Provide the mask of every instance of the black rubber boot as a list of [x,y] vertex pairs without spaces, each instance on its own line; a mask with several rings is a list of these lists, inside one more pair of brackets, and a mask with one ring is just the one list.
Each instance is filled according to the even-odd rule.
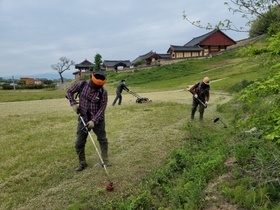
[[79,172],[83,170],[87,167],[86,159],[85,158],[85,154],[84,150],[80,150],[82,151],[77,151],[78,158],[79,160],[79,164],[76,168],[75,171]]
[[203,114],[205,113],[201,112],[200,111],[200,116],[199,120],[202,121],[203,121]]
[[108,155],[108,143],[102,143],[104,144],[100,144],[101,154],[102,159],[104,163],[104,165],[108,166],[112,166],[113,165],[109,162]]
[[192,110],[191,115],[191,120],[194,120],[195,112],[195,110]]

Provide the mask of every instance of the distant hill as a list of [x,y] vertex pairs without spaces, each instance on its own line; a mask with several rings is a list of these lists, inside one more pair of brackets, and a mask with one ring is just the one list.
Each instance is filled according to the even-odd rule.
[[[41,79],[56,80],[60,80],[60,77],[58,73],[54,71],[52,72],[45,73],[31,74],[20,74],[8,76],[4,76],[0,75],[3,79],[11,79],[13,76],[15,80],[18,80],[23,77],[28,77],[36,79]],[[72,72],[68,71],[70,72],[65,72],[62,74],[64,79],[74,79],[74,77],[73,72]]]

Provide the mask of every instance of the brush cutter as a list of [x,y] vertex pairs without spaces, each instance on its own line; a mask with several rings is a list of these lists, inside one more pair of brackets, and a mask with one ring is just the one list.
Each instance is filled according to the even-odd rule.
[[141,97],[137,94],[131,91],[126,91],[137,98],[136,101],[136,103],[143,103],[152,102],[152,100],[150,100],[147,98],[143,98]]
[[91,135],[89,130],[85,122],[80,114],[79,115],[79,116],[84,126],[82,129],[83,130],[87,132],[88,133],[91,140],[93,144],[100,159],[102,166],[104,169],[106,173],[108,178],[109,184],[106,185],[106,189],[109,191],[112,191],[114,189],[113,182],[110,181],[110,178],[105,164],[104,163],[104,162],[97,147],[93,138]]
[[[218,116],[215,120],[214,118],[214,123],[216,123],[218,121],[222,122],[224,124],[224,128],[227,128],[227,126]],[[208,106],[204,103],[198,98],[196,98],[206,109],[207,107]],[[215,115],[209,108],[208,110],[214,115]],[[190,90],[188,91],[192,94],[190,91]]]
[[[224,128],[227,128],[227,126],[218,116],[215,120],[214,118],[214,123],[216,123],[218,121],[222,122],[224,124]],[[196,98],[206,109],[207,105],[204,103],[198,98]],[[212,109],[208,109],[214,116],[215,114],[210,110]]]

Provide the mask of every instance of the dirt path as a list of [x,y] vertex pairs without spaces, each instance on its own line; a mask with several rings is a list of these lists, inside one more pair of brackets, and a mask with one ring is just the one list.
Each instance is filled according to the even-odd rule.
[[[69,109],[69,105],[68,101],[63,98],[63,99],[36,100],[32,101],[7,102],[0,102],[0,108],[5,111],[0,115],[7,116],[15,112],[16,109],[19,113],[21,112],[27,114],[32,114],[38,110],[43,110],[45,106],[56,106],[60,110]],[[164,91],[158,92],[140,93],[136,93],[141,97],[146,97],[153,102],[173,102],[185,104],[192,104],[192,96],[186,89],[182,90]],[[219,104],[227,103],[232,97],[223,93],[215,92],[211,93],[209,107]],[[126,106],[131,105],[136,103],[137,98],[130,94],[125,92],[123,95],[122,106]],[[108,94],[108,109],[116,96],[112,94]],[[29,106],[35,104],[34,109],[25,109],[25,106]],[[22,106],[18,106],[19,103]],[[45,102],[48,101],[48,103]]]
[[[146,97],[153,102],[168,102],[166,101],[172,102],[188,104],[192,104],[192,96],[188,90],[184,89],[179,89],[181,90],[165,91],[156,92],[142,93],[136,93],[141,97]],[[229,94],[218,92],[211,92],[209,104],[209,106],[213,105],[222,104],[227,102],[232,98]],[[128,93],[124,93],[123,96],[123,105],[127,104],[129,101],[129,105],[131,103],[135,103],[135,102],[137,98],[132,95]],[[108,104],[111,105],[115,97],[115,95],[109,95],[109,99]]]

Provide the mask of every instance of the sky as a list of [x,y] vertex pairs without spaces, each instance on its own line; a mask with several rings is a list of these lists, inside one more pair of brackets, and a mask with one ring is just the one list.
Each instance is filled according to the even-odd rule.
[[[49,79],[59,79],[59,73],[52,69],[50,65],[59,63],[59,58],[66,57],[78,64],[87,59],[94,64],[94,56],[98,53],[102,56],[102,60],[128,60],[132,61],[138,57],[151,51],[158,53],[166,53],[170,45],[184,45],[192,39],[211,31],[193,26],[183,18],[184,12],[192,22],[199,20],[204,24],[210,23],[214,25],[226,19],[233,21],[237,27],[244,27],[247,21],[238,14],[232,14],[224,4],[225,0],[217,0],[213,1],[205,0],[116,0],[104,0],[0,0],[0,77],[5,78],[33,77],[37,78],[48,74]],[[228,31],[222,31],[236,41],[247,38],[249,33]],[[78,70],[73,66],[62,74],[66,78],[74,78],[73,73]]]

